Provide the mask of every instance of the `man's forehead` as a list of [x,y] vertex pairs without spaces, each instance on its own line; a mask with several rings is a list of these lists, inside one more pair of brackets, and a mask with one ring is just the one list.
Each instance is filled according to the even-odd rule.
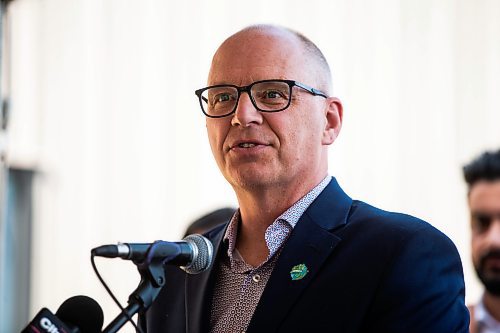
[[469,197],[469,202],[471,206],[478,207],[486,207],[494,208],[500,210],[500,179],[491,181],[483,180],[479,181],[472,186],[470,190]]
[[286,64],[281,64],[257,66],[247,65],[243,62],[241,66],[231,66],[228,64],[221,63],[216,67],[212,67],[208,80],[208,85],[227,84],[233,84],[241,86],[244,86],[256,81],[271,79],[297,79],[298,76],[292,68],[287,68]]

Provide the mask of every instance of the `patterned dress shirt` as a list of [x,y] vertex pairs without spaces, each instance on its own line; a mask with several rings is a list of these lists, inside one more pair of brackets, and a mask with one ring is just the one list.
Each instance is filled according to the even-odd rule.
[[265,233],[265,239],[269,252],[267,259],[257,267],[253,267],[245,262],[235,247],[240,218],[239,209],[231,220],[224,236],[223,240],[228,246],[228,250],[215,267],[216,280],[213,294],[210,325],[212,333],[245,332],[271,274],[285,242],[302,215],[309,206],[319,195],[331,180],[331,176],[327,176],[314,188],[276,219],[267,229]]

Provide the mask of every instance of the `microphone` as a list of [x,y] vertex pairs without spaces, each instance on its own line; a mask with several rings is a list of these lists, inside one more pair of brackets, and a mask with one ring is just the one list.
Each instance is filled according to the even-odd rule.
[[74,296],[64,301],[56,312],[56,316],[69,326],[78,328],[80,333],[96,333],[100,332],[104,321],[104,317],[103,312],[99,304],[93,299],[86,296],[80,295],[78,296]]
[[67,300],[60,306],[55,315],[46,308],[42,308],[31,322],[21,333],[100,333],[103,324],[104,318],[102,309],[96,301],[89,297],[80,295],[72,297]]
[[93,256],[97,256],[111,258],[121,258],[127,260],[131,260],[135,263],[149,263],[154,260],[162,260],[164,264],[176,265],[185,271],[190,274],[198,274],[208,269],[212,263],[213,257],[213,244],[206,238],[198,234],[193,234],[186,237],[181,241],[177,242],[156,241],[153,243],[119,243],[116,245],[105,245],[94,248],[91,252]]

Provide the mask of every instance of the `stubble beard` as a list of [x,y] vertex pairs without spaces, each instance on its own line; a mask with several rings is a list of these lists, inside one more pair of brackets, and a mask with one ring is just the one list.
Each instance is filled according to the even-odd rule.
[[255,166],[255,169],[251,168],[242,168],[231,171],[228,171],[226,178],[227,181],[232,185],[235,190],[239,189],[250,192],[258,192],[267,189],[279,186],[281,180],[278,174],[269,172],[266,165],[260,166]]
[[496,259],[500,258],[500,250],[493,250],[481,256],[478,264],[474,266],[477,275],[479,279],[482,283],[487,291],[491,294],[495,296],[500,296],[500,270],[487,269],[485,264],[487,259],[492,258]]

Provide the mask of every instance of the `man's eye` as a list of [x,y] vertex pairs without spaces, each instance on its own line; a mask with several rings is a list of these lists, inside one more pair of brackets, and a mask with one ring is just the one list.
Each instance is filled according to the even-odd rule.
[[490,216],[486,214],[473,214],[473,220],[476,227],[479,231],[484,231],[488,230],[492,220],[491,216]]
[[231,100],[231,95],[228,93],[222,93],[217,95],[216,95],[214,99],[214,104],[225,102],[227,102]]
[[262,97],[268,99],[276,99],[283,98],[285,97],[283,93],[281,91],[275,90],[267,90],[269,91],[265,91],[262,93]]

